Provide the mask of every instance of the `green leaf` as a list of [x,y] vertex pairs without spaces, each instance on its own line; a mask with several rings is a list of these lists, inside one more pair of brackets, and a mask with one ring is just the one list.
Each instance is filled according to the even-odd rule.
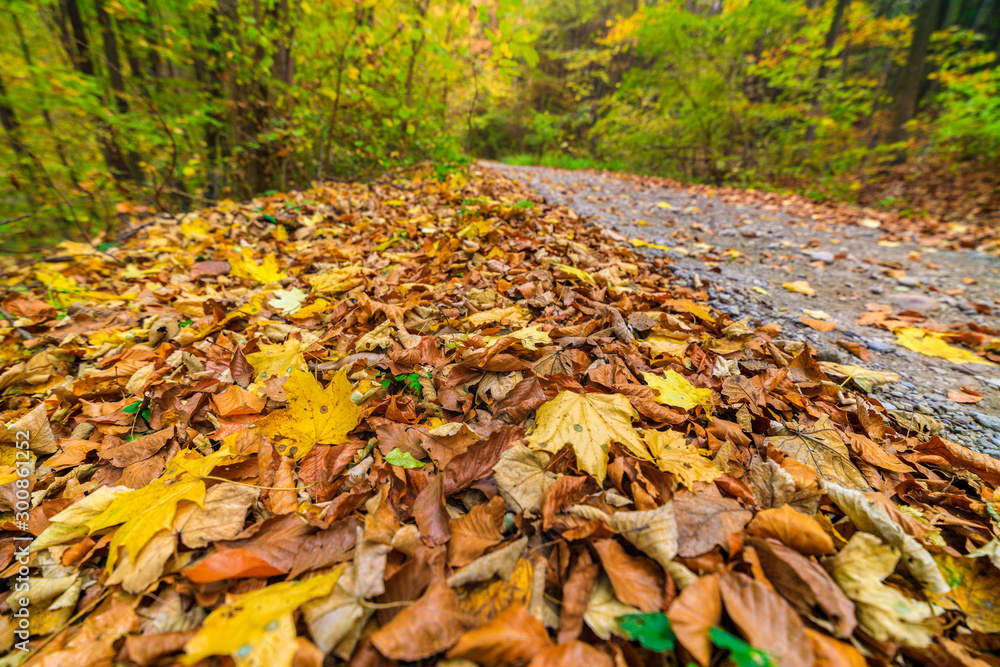
[[751,646],[734,635],[716,627],[711,627],[709,631],[710,639],[718,648],[729,651],[731,661],[738,667],[777,667],[768,653]]
[[418,469],[424,467],[426,464],[417,460],[410,454],[402,451],[397,446],[385,456],[385,460],[392,465],[407,469]]
[[620,627],[631,639],[639,641],[642,646],[655,652],[663,652],[672,650],[675,645],[676,637],[671,627],[669,618],[661,612],[634,614],[623,615],[617,618]]
[[129,414],[133,414],[139,411],[140,407],[142,403],[141,401],[137,401],[122,409],[123,412]]

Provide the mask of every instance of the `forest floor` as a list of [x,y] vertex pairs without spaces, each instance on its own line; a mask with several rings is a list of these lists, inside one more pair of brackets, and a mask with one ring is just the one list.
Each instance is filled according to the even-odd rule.
[[1,258],[0,449],[0,667],[96,667],[109,664],[285,667],[512,664],[542,667],[689,664],[787,667],[932,664],[1000,667],[1000,455],[995,306],[1000,267],[987,231],[912,221],[744,191],[687,187],[647,178],[484,165],[442,177],[425,166],[391,183],[333,183],[139,221],[115,244],[63,243],[47,261]]
[[[710,188],[602,172],[564,170],[482,163],[533,188],[550,203],[566,205],[581,216],[593,220],[626,241],[636,239],[667,248],[640,247],[639,251],[664,258],[672,271],[690,287],[707,289],[710,304],[737,319],[749,317],[752,324],[779,321],[785,337],[806,342],[818,350],[820,359],[842,363],[858,363],[837,341],[859,344],[869,352],[868,368],[899,373],[903,381],[880,386],[876,391],[886,408],[934,416],[943,428],[942,435],[994,457],[1000,457],[1000,374],[996,365],[959,363],[904,348],[889,329],[912,323],[929,330],[1000,329],[1000,259],[987,240],[977,239],[979,249],[962,249],[965,239],[918,230],[908,233],[905,220],[853,206],[813,206],[800,198],[782,199],[761,192],[725,190],[725,197]],[[805,280],[814,295],[792,291],[782,285]],[[836,328],[816,322],[816,314],[804,311],[821,311]]]

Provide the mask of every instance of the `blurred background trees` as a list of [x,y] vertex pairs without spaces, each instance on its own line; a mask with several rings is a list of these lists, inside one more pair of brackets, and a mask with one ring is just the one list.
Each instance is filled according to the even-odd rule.
[[120,217],[166,210],[176,212],[223,198],[245,198],[329,178],[362,178],[427,159],[446,166],[474,157],[575,166],[602,166],[706,182],[790,188],[821,196],[860,200],[874,186],[920,167],[947,175],[1000,173],[1000,3],[996,0],[7,0],[0,21],[0,225],[5,245],[27,237],[99,231]]

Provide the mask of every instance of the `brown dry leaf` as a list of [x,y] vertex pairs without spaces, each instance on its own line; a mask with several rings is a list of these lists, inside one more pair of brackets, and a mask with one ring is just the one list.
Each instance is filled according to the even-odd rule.
[[556,476],[546,470],[549,455],[544,452],[536,452],[518,443],[503,453],[493,469],[495,479],[501,495],[511,511],[527,513],[537,513],[540,508],[539,503],[546,489],[556,480]]
[[432,480],[419,494],[413,504],[413,515],[420,533],[421,538],[425,544],[432,547],[447,543],[451,535],[450,526],[450,519],[445,505],[443,487],[443,476],[435,475]]
[[729,550],[730,544],[728,540],[730,534],[739,533],[753,517],[753,513],[745,508],[736,500],[703,494],[692,495],[676,498],[673,503],[677,519],[678,546],[677,554],[685,558],[698,556],[709,551],[717,545]]
[[775,538],[795,550],[807,555],[829,555],[835,552],[832,539],[817,522],[810,517],[797,511],[787,504],[778,509],[767,509],[760,511],[748,525],[748,531],[761,536]]
[[817,489],[809,488],[797,489],[795,480],[791,474],[780,465],[770,460],[762,461],[758,456],[751,460],[747,474],[758,505],[765,508],[777,508],[788,505],[803,513],[812,514],[816,512],[822,492]]
[[719,578],[719,585],[726,612],[750,644],[775,656],[779,665],[790,667],[813,667],[814,654],[805,634],[805,628],[797,613],[780,597],[764,585],[738,573],[730,573]]
[[488,503],[475,506],[464,516],[450,521],[451,537],[447,545],[449,567],[461,567],[470,563],[480,556],[488,549],[504,540],[499,528],[504,516],[504,504],[501,496],[496,496]]
[[531,615],[520,603],[514,603],[499,613],[495,618],[476,629],[465,633],[447,653],[448,658],[462,657],[484,665],[529,660],[533,658],[541,651],[553,645],[545,626]]
[[644,511],[620,511],[610,515],[593,507],[582,505],[573,506],[572,513],[589,520],[600,519],[610,528],[624,537],[641,551],[650,557],[667,571],[670,562],[677,553],[678,545],[678,531],[673,502],[668,502],[657,509]]
[[718,575],[710,574],[699,578],[683,589],[671,605],[667,613],[679,642],[695,659],[703,667],[709,664],[712,652],[712,646],[709,634],[710,627],[720,625],[722,617],[722,602]]
[[581,667],[585,665],[589,667],[614,667],[615,663],[612,658],[593,646],[579,641],[574,640],[569,642],[546,648],[539,653],[528,663],[528,667]]
[[815,667],[866,667],[867,663],[861,653],[850,644],[833,639],[808,627],[805,630],[815,657]]
[[958,469],[971,471],[988,483],[994,485],[1000,485],[1000,460],[974,451],[935,435],[929,441],[918,444],[913,448],[918,452],[939,456]]
[[248,509],[259,497],[260,493],[258,489],[238,484],[224,482],[207,489],[202,507],[197,507],[180,523],[175,522],[180,530],[180,538],[183,544],[190,548],[201,548],[213,541],[233,539],[242,531]]
[[755,549],[761,568],[774,588],[801,614],[809,616],[815,615],[814,607],[819,607],[830,620],[837,636],[846,638],[852,634],[856,625],[854,606],[823,568],[810,559],[776,541],[752,537],[747,542]]
[[412,605],[403,609],[388,623],[371,635],[371,641],[381,654],[393,660],[410,661],[421,660],[448,649],[458,641],[461,635],[475,627],[475,621],[459,609],[457,597],[452,589],[442,580],[432,584],[423,595]]
[[611,583],[616,597],[624,603],[635,607],[644,612],[651,612],[659,610],[663,603],[664,587],[664,574],[660,567],[648,559],[629,555],[616,540],[596,540],[592,544]]
[[815,470],[822,478],[848,488],[864,491],[871,490],[863,475],[851,461],[849,451],[841,439],[829,417],[824,414],[811,427],[800,424],[791,427],[773,422],[764,444],[769,447],[773,447]]

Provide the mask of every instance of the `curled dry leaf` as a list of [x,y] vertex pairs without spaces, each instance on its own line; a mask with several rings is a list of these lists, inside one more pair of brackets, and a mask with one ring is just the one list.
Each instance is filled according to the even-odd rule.
[[489,622],[462,635],[457,644],[450,649],[447,654],[449,658],[462,657],[484,665],[531,660],[543,650],[553,645],[545,626],[531,615],[520,603],[514,603],[502,611]]
[[934,611],[929,604],[908,598],[897,590],[882,583],[896,567],[901,555],[899,550],[882,542],[878,537],[863,531],[853,535],[846,546],[835,556],[823,561],[823,565],[848,597],[855,603],[858,623],[869,635],[881,641],[892,641],[918,648],[929,646],[937,627]]
[[459,609],[458,600],[453,590],[442,580],[431,585],[420,599],[410,606],[405,608],[388,623],[383,626],[371,636],[371,641],[382,655],[394,660],[413,661],[420,660],[450,648],[466,632],[475,626],[475,621]]

